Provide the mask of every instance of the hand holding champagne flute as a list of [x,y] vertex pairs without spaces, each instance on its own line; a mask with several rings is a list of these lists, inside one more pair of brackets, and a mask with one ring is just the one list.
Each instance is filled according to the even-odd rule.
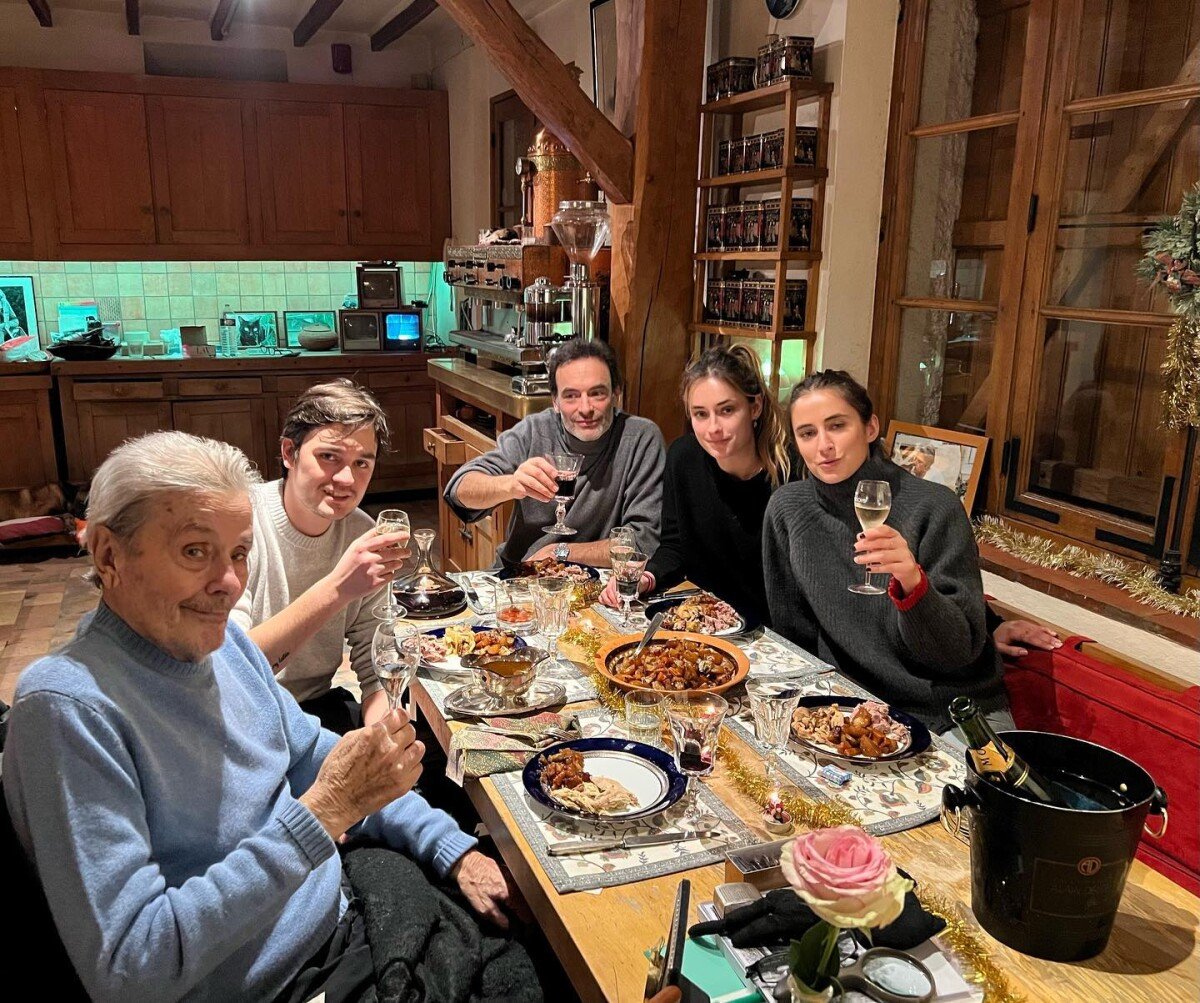
[[[376,521],[376,532],[380,535],[392,533],[401,534],[402,538],[395,546],[396,550],[404,549],[408,543],[410,528],[409,518],[406,512],[396,509],[384,509],[378,515]],[[388,585],[386,602],[377,605],[372,612],[376,618],[385,620],[401,619],[407,617],[407,610],[396,601],[391,581]],[[393,574],[392,583],[396,579]]]
[[[883,524],[887,518],[891,505],[891,493],[888,481],[864,480],[859,482],[855,490],[854,501],[855,512],[865,533]],[[859,594],[875,595],[882,594],[887,590],[871,584],[871,571],[869,567],[865,570],[865,583],[849,586],[849,591]],[[856,563],[863,563],[856,558]],[[856,543],[856,551],[860,547]]]

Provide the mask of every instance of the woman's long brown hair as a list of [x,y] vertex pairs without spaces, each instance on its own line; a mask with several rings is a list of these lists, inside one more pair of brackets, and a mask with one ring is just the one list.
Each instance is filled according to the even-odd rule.
[[684,371],[681,390],[685,410],[688,405],[688,394],[695,383],[707,378],[717,378],[727,383],[750,400],[758,399],[761,403],[761,414],[755,425],[755,443],[756,455],[766,471],[774,488],[788,480],[791,470],[791,461],[788,446],[788,430],[783,408],[773,396],[761,377],[758,358],[751,349],[743,345],[710,347],[691,362]]

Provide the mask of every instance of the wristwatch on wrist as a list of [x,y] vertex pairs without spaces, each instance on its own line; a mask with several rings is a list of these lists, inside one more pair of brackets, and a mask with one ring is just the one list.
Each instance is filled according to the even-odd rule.
[[566,561],[569,557],[569,548],[568,544],[564,542],[560,542],[555,546],[554,553],[555,558],[561,561]]

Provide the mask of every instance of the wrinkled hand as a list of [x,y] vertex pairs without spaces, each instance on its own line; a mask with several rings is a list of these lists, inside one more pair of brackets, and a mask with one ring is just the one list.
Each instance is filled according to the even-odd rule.
[[556,468],[543,456],[534,456],[521,463],[510,477],[514,500],[529,497],[542,502],[552,502],[557,491]]
[[[617,591],[617,578],[613,574],[609,579],[599,598],[603,604],[615,609],[621,607],[621,600]],[[653,588],[654,578],[647,572],[643,572],[639,582],[638,590],[640,595]]]
[[500,906],[509,904],[511,892],[504,875],[495,861],[476,850],[472,850],[463,855],[450,871],[450,876],[454,879],[474,910],[502,929],[508,929],[508,919]]
[[390,712],[377,724],[349,732],[339,740],[326,757],[312,786],[300,797],[335,840],[364,818],[410,791],[421,774],[424,745],[415,739],[415,731],[404,712],[398,709]]
[[995,630],[993,637],[997,650],[1003,655],[1009,657],[1020,657],[1028,654],[1028,649],[1021,644],[1045,650],[1055,650],[1063,645],[1055,632],[1029,621],[1015,620],[1002,622]]
[[386,584],[401,567],[410,552],[406,547],[409,540],[409,531],[380,534],[373,528],[351,543],[328,577],[340,596],[348,602],[370,595]]
[[856,552],[855,563],[867,567],[871,573],[888,573],[897,579],[905,594],[911,593],[920,581],[921,570],[902,535],[891,526],[882,525],[860,533],[854,547]]

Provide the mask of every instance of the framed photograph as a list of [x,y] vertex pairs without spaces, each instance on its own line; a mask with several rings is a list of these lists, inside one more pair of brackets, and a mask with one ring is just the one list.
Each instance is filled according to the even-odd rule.
[[278,314],[273,311],[255,311],[251,312],[231,312],[237,326],[238,349],[274,348],[279,346],[278,325]]
[[891,461],[916,476],[946,486],[955,492],[969,514],[972,509],[981,476],[984,459],[989,441],[987,437],[929,426],[892,421],[887,432],[886,452]]
[[32,276],[0,276],[0,342],[8,341],[28,335],[32,336],[36,342],[40,343],[34,296],[34,285]]
[[610,121],[615,121],[616,112],[617,62],[617,0],[591,0],[590,7],[593,72],[593,101]]
[[300,347],[299,336],[302,330],[306,328],[323,333],[327,330],[330,335],[336,337],[337,329],[336,315],[334,311],[284,311],[284,322],[286,333],[286,346],[293,348]]

